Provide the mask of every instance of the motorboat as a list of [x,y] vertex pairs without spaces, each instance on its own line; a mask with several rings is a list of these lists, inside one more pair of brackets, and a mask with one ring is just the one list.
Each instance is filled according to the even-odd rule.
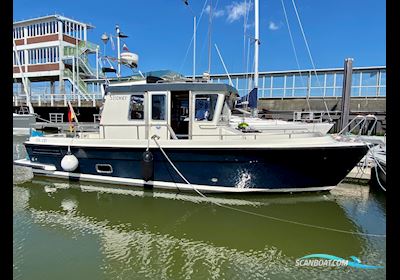
[[356,139],[346,140],[344,136],[337,138],[317,133],[292,132],[282,133],[265,133],[261,131],[233,128],[230,124],[231,113],[239,92],[231,85],[196,81],[158,79],[157,82],[124,85],[124,83],[107,85],[99,128],[96,132],[77,132],[73,135],[59,134],[30,137],[24,144],[28,155],[27,159],[14,160],[14,164],[31,167],[35,175],[64,178],[72,180],[95,181],[152,188],[172,189],[179,191],[224,192],[242,193],[247,192],[288,192],[329,190],[338,184],[367,153],[369,147],[363,142]]
[[36,121],[36,115],[33,113],[21,114],[13,113],[13,135],[30,135],[32,130],[34,129]]

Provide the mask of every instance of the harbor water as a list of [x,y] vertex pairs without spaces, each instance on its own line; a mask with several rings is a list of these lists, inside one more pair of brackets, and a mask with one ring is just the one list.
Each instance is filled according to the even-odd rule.
[[[290,194],[215,194],[202,197],[195,193],[179,193],[97,183],[77,182],[33,176],[29,168],[13,166],[13,279],[233,279],[386,279],[386,203],[384,193],[370,190],[368,185],[342,183],[329,192]],[[362,265],[351,266],[308,265],[301,258],[313,254],[325,254],[348,260]],[[23,144],[26,138],[13,136],[14,159],[26,158],[26,153]]]

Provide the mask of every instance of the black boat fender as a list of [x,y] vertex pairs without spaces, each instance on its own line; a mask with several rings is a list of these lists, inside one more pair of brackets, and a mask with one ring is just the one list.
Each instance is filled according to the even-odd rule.
[[142,179],[146,181],[153,180],[154,176],[154,169],[153,154],[148,150],[147,150],[143,153],[142,158]]

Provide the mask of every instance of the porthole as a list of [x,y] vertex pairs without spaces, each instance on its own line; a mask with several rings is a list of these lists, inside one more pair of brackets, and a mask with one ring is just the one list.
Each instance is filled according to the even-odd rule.
[[107,174],[113,173],[113,170],[111,165],[109,164],[96,164],[96,171],[99,173],[109,173]]

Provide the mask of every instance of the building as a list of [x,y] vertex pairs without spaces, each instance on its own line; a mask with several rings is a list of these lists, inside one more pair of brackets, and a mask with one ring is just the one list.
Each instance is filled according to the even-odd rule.
[[18,103],[18,98],[23,99],[25,95],[23,84],[24,79],[31,96],[32,102],[42,104],[48,102],[53,106],[60,101],[70,100],[72,96],[78,96],[87,101],[92,92],[87,83],[82,79],[98,79],[104,77],[99,68],[99,46],[88,41],[88,30],[95,28],[90,24],[81,22],[59,15],[50,15],[14,22],[13,27],[13,36],[14,40],[13,57],[14,105]]

